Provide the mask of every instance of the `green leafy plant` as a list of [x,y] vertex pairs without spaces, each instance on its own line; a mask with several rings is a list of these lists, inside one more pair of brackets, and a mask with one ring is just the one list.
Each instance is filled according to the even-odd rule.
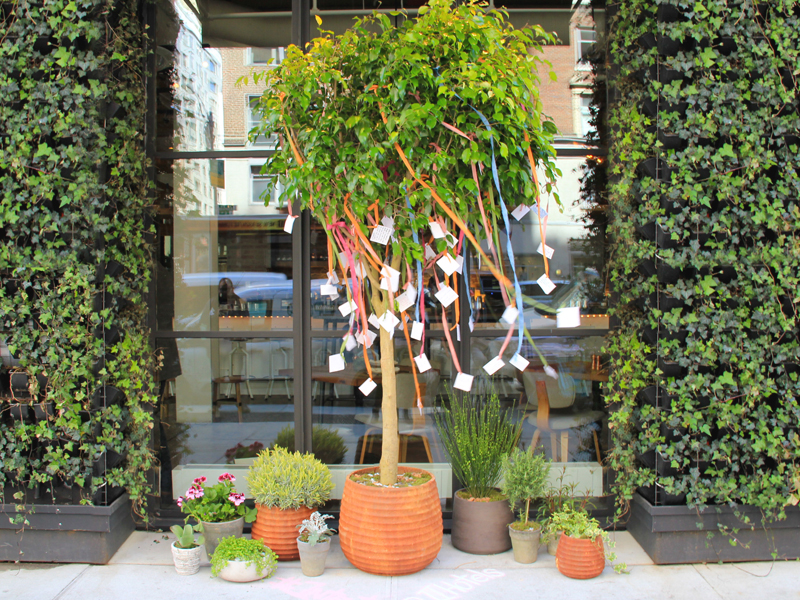
[[[516,324],[523,327],[521,290],[502,271],[505,259],[498,231],[510,228],[504,194],[512,195],[517,203],[536,204],[541,188],[552,191],[557,172],[551,142],[557,128],[540,113],[538,68],[545,64],[538,50],[553,38],[539,27],[512,28],[502,11],[488,10],[473,1],[455,4],[445,0],[434,0],[420,10],[418,19],[403,19],[399,26],[384,13],[361,19],[343,35],[318,38],[304,50],[290,46],[280,66],[252,77],[265,83],[267,90],[257,105],[264,119],[253,135],[279,135],[284,141],[263,169],[284,183],[282,198],[312,212],[329,238],[333,270],[328,277],[344,283],[343,295],[355,317],[350,332],[362,343],[368,375],[372,374],[364,339],[369,315],[409,321],[411,313],[395,304],[402,291],[413,306],[422,290],[422,267],[433,268],[434,281],[458,290],[457,273],[440,282],[434,261],[461,256],[468,243],[502,284],[517,312]],[[380,328],[383,440],[380,467],[381,484],[389,487],[396,481],[399,449],[392,327]],[[392,231],[384,246],[369,239],[380,224]],[[441,306],[445,337],[451,342],[446,305]],[[416,363],[412,362],[418,405],[422,403]],[[421,353],[406,336],[411,356]],[[492,240],[491,258],[480,243]],[[537,168],[547,179],[539,184]]]
[[195,530],[194,526],[190,524],[186,524],[185,526],[178,525],[174,525],[170,528],[176,538],[176,542],[175,543],[176,547],[184,549],[189,549],[197,547],[199,544],[195,542]]
[[[603,539],[606,559],[613,564],[617,557],[615,553],[606,549],[614,549],[615,543],[609,540],[607,532],[603,530],[597,520],[589,516],[585,510],[578,508],[571,507],[551,514],[550,521],[552,529],[561,532],[565,535],[578,539],[585,539],[594,541],[598,538]],[[626,572],[628,566],[624,563],[613,565],[615,572],[619,573]]]
[[334,517],[331,515],[321,515],[318,511],[314,511],[308,519],[304,519],[298,527],[299,531],[299,539],[303,542],[307,543],[312,546],[319,542],[327,542],[336,530],[328,527],[325,521]]
[[276,507],[282,509],[296,509],[302,507],[314,508],[323,504],[329,499],[334,486],[329,469],[310,453],[290,452],[281,446],[261,453],[250,467],[246,476],[250,491],[257,503],[267,507]]
[[257,574],[261,577],[266,571],[266,579],[274,574],[277,564],[278,556],[260,540],[249,539],[233,536],[222,538],[211,558],[211,571],[213,576],[218,576],[231,560],[245,562],[247,566],[255,565]]
[[[548,476],[550,471],[550,461],[540,452],[525,451],[515,447],[511,455],[504,457],[502,472],[503,481],[500,490],[507,497],[512,510],[518,509],[519,521],[514,524],[515,528],[523,530],[530,528],[529,517],[531,501],[538,499],[546,493]],[[537,529],[540,524],[533,522]],[[518,503],[523,503],[522,507],[517,507]]]
[[498,395],[494,392],[485,400],[467,397],[459,398],[449,391],[449,402],[435,416],[435,423],[444,447],[447,451],[454,474],[463,485],[468,496],[474,498],[486,498],[491,496],[499,481],[504,459],[515,447],[521,431],[521,422],[514,423],[512,409],[502,410]]
[[[313,426],[312,431],[312,452],[314,456],[324,464],[337,464],[341,463],[345,456],[347,449],[342,436],[336,431],[329,428],[318,426]],[[295,444],[294,427],[290,425],[283,428],[277,435],[270,449],[281,446],[291,452],[295,452]]]
[[187,516],[186,520],[193,518],[199,523],[194,529],[203,532],[202,522],[219,523],[234,520],[242,517],[249,523],[255,520],[257,512],[255,508],[249,508],[244,504],[246,495],[235,491],[233,484],[235,477],[229,473],[223,473],[216,484],[206,487],[207,478],[203,476],[196,478],[185,494],[177,499],[177,504]]

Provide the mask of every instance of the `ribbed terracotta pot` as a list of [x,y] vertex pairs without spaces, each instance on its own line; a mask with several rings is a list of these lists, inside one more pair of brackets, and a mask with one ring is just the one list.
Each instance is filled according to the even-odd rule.
[[599,576],[603,571],[605,564],[605,560],[603,540],[599,537],[593,540],[573,538],[562,533],[558,543],[558,547],[556,555],[556,565],[559,571],[565,576],[576,579],[589,579]]
[[297,509],[288,509],[270,508],[256,503],[258,513],[255,521],[252,526],[252,538],[261,540],[274,552],[278,555],[278,561],[284,561],[299,560],[300,556],[297,546],[298,526],[313,513],[313,509],[305,507]]
[[[431,563],[437,556],[441,548],[443,533],[441,506],[434,477],[422,485],[400,488],[388,488],[362,485],[352,481],[351,476],[378,470],[374,467],[355,471],[346,479],[340,511],[339,536],[344,556],[358,569],[372,574],[392,576],[416,573]],[[423,472],[419,469],[399,466],[399,473],[412,471]]]
[[458,492],[453,496],[453,513],[451,535],[451,540],[454,547],[464,552],[481,555],[502,553],[510,549],[512,545],[508,527],[515,519],[514,515],[506,499],[489,502],[479,502],[471,501],[461,498]]

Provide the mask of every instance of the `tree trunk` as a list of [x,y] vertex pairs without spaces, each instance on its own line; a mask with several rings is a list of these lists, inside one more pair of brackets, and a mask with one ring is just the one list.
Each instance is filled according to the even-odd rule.
[[395,484],[398,470],[399,448],[396,378],[394,360],[394,341],[386,330],[381,327],[380,332],[382,390],[382,449],[380,465],[380,481],[382,485],[390,486]]

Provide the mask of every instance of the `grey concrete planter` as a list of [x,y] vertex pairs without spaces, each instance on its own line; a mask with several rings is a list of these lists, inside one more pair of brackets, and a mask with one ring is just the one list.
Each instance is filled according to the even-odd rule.
[[533,563],[537,560],[540,543],[540,538],[541,528],[535,523],[536,527],[526,530],[517,530],[509,526],[509,532],[512,544],[514,558],[516,562],[523,564],[529,564]]
[[125,493],[108,506],[52,505],[48,504],[24,505],[30,525],[20,526],[8,522],[16,513],[16,506],[12,504],[2,504],[0,520],[0,560],[9,561],[106,564],[135,528],[129,496]]
[[315,577],[323,574],[328,553],[331,546],[330,540],[312,545],[297,538],[297,545],[300,556],[301,564],[301,568],[304,575],[310,577]]
[[203,536],[207,555],[210,559],[222,539],[226,537],[233,536],[239,537],[243,535],[244,517],[240,517],[234,520],[216,523],[208,522],[202,522],[203,532]]
[[[694,509],[686,506],[655,506],[637,493],[633,498],[627,529],[656,564],[668,564],[721,562],[770,561],[776,551],[778,559],[800,559],[800,510],[796,507],[786,508],[787,517],[784,521],[763,522],[760,510],[745,506],[741,510],[756,527],[752,530],[738,519],[729,506],[710,506],[699,513]],[[729,536],[719,533],[719,524],[740,530],[734,536],[742,543],[732,547]],[[708,538],[709,531],[715,534],[712,538]]]
[[463,499],[456,493],[453,497],[453,513],[451,535],[451,540],[454,547],[461,551],[473,554],[495,554],[507,551],[511,548],[511,540],[508,527],[515,519],[506,499],[489,502],[476,502]]

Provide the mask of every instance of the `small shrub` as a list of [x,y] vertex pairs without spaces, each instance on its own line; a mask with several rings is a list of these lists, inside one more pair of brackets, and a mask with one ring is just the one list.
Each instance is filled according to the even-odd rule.
[[311,508],[324,504],[329,498],[334,486],[329,469],[311,454],[292,453],[280,446],[270,450],[266,450],[258,456],[248,471],[246,478],[252,495],[256,502],[267,507],[285,509],[296,509],[304,506]]

